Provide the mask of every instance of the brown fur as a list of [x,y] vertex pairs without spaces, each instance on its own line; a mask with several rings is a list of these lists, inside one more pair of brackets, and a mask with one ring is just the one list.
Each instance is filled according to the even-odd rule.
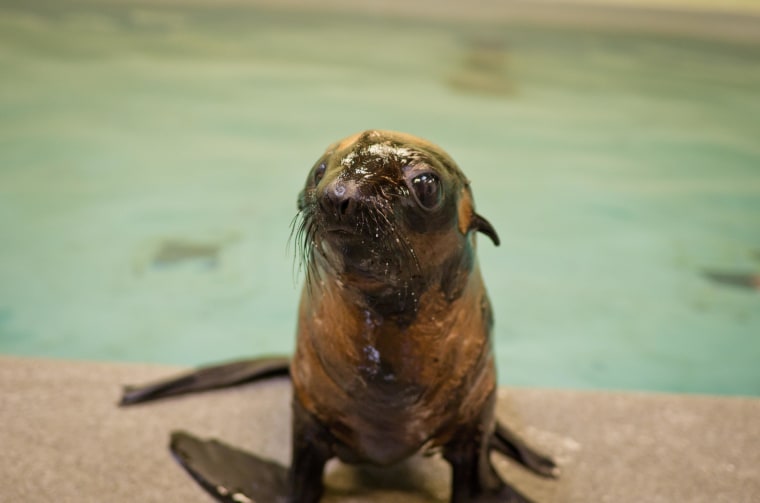
[[[451,159],[437,147],[428,142],[404,134],[372,131],[354,135],[331,146],[325,158],[328,166],[328,177],[341,168],[341,160],[369,144],[386,142],[399,148],[424,150],[424,156],[444,165],[448,203],[452,209],[450,222],[424,233],[405,232],[405,236],[418,259],[425,287],[414,293],[419,296],[410,322],[403,321],[358,299],[348,284],[361,281],[318,260],[319,278],[303,290],[299,316],[297,351],[291,368],[296,400],[335,436],[335,453],[346,460],[386,464],[398,461],[424,448],[446,446],[463,427],[480,421],[481,416],[492,417],[492,396],[495,386],[495,370],[490,341],[491,311],[481,275],[473,256],[475,237],[470,227],[474,210],[467,181]],[[488,431],[493,426],[489,418],[481,427]]]

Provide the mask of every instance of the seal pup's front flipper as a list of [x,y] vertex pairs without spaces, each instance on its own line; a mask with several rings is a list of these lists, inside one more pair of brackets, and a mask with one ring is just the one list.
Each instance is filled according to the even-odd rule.
[[156,399],[188,393],[233,386],[269,377],[284,376],[289,374],[290,359],[286,357],[266,357],[232,362],[205,367],[177,376],[144,385],[134,386],[125,386],[119,406],[125,406]]
[[553,478],[557,478],[560,472],[559,468],[552,459],[538,452],[534,449],[526,444],[517,434],[512,431],[504,424],[497,420],[493,434],[490,440],[490,449],[501,453],[517,462],[535,473],[544,477]]
[[287,469],[275,461],[264,459],[239,449],[227,445],[217,440],[204,440],[182,431],[172,432],[170,450],[179,463],[209,494],[219,501],[227,503],[263,502],[270,503],[282,503],[286,502],[287,486]]

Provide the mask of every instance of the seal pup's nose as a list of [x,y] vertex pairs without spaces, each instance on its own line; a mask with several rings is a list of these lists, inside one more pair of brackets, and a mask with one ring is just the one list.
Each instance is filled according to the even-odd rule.
[[358,204],[357,200],[360,196],[356,182],[349,180],[343,180],[337,179],[328,184],[325,188],[323,193],[322,202],[324,209],[329,211],[340,218],[351,217],[354,213]]

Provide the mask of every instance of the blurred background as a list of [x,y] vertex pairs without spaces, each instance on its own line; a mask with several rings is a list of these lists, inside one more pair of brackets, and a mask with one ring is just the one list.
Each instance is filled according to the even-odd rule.
[[495,344],[502,385],[760,395],[760,3],[750,0],[721,3],[698,0],[601,1],[585,5],[567,1],[351,2],[166,0],[161,2],[103,0],[0,3],[0,353],[74,359],[199,364],[245,356],[292,351],[301,278],[286,247],[300,189],[311,166],[329,143],[367,127],[400,130],[430,139],[448,151],[471,179],[479,211],[495,225],[504,242],[498,249],[481,239],[480,260],[496,312]]

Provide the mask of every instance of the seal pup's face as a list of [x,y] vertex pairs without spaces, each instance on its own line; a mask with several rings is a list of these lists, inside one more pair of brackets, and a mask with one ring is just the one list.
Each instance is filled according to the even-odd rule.
[[331,145],[310,171],[305,186],[298,199],[299,217],[294,227],[307,273],[307,282],[310,288],[322,281],[320,272],[329,270],[342,287],[355,289],[375,297],[397,294],[402,299],[439,285],[449,296],[466,277],[474,263],[474,231],[483,231],[498,245],[498,237],[489,223],[474,212],[472,197],[467,180],[451,158],[439,148],[425,140],[401,133],[382,131],[366,131]]

